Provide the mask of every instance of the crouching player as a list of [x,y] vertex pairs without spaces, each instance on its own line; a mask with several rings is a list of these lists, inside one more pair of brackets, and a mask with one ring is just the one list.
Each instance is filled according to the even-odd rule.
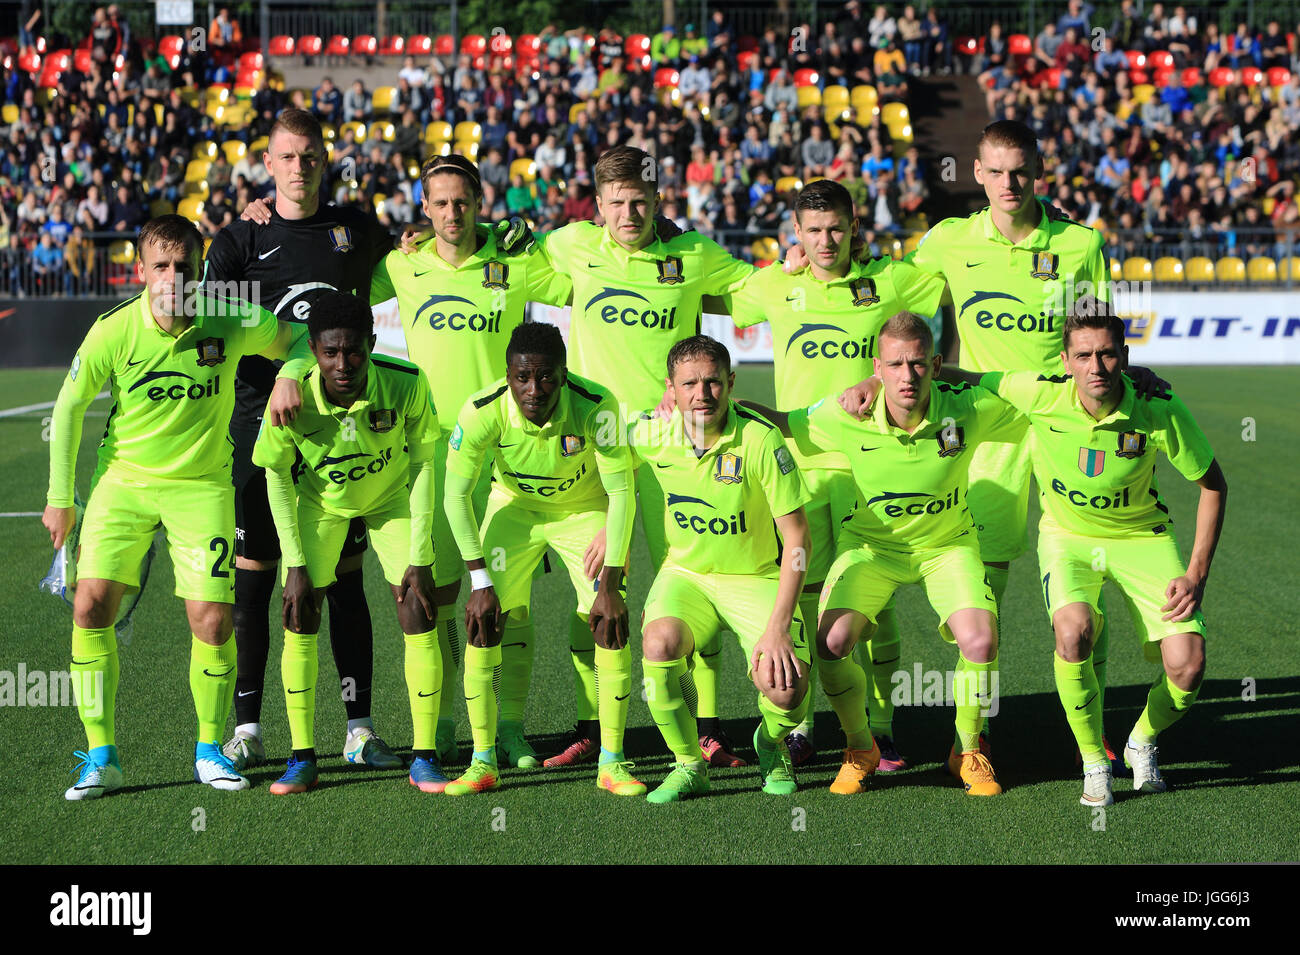
[[[1225,513],[1228,486],[1206,438],[1183,403],[1169,391],[1140,399],[1123,372],[1127,364],[1123,322],[1104,304],[1085,297],[1076,303],[1064,326],[1061,359],[1067,374],[1049,377],[1030,372],[954,373],[982,385],[1030,417],[1032,461],[1042,505],[1038,549],[1043,594],[1056,636],[1055,675],[1059,696],[1084,761],[1084,806],[1112,804],[1112,772],[1102,739],[1102,707],[1091,655],[1102,623],[1100,596],[1105,579],[1116,582],[1131,609],[1147,660],[1164,664],[1124,748],[1124,762],[1133,769],[1133,788],[1143,792],[1163,792],[1166,786],[1157,767],[1157,735],[1183,717],[1197,696],[1205,668],[1205,621],[1200,607]],[[1155,463],[1162,450],[1180,474],[1201,487],[1191,560],[1184,566],[1171,528],[1172,518],[1156,487]]]
[[375,340],[371,310],[362,300],[342,292],[326,291],[316,300],[308,320],[311,352],[318,362],[299,377],[304,405],[291,424],[278,428],[263,426],[253,451],[253,464],[265,468],[269,499],[284,557],[283,622],[286,630],[281,669],[294,751],[285,774],[269,788],[274,795],[300,793],[316,786],[318,775],[314,745],[314,708],[318,663],[317,646],[322,595],[332,582],[351,519],[363,518],[397,604],[398,618],[405,636],[405,672],[414,732],[410,782],[425,792],[440,792],[448,781],[437,762],[435,739],[442,665],[434,622],[432,520],[435,495],[434,445],[440,432],[424,374],[408,362],[370,357]]
[[668,552],[647,596],[643,619],[643,662],[650,711],[677,763],[647,801],[664,804],[709,791],[709,781],[694,720],[680,687],[693,649],[724,628],[736,633],[748,657],[762,718],[753,736],[765,793],[791,795],[798,789],[785,737],[803,720],[807,705],[809,645],[798,602],[809,561],[809,532],[804,506],[811,498],[781,434],[768,421],[731,401],[734,378],[726,348],[708,336],[695,336],[674,344],[667,357],[667,370],[676,408],[666,423],[645,413],[630,427],[630,440],[635,456],[651,468],[663,496]]
[[[602,386],[567,372],[565,344],[557,326],[526,322],[515,327],[506,349],[507,376],[469,398],[449,439],[445,499],[447,517],[471,576],[472,590],[466,608],[465,693],[474,742],[473,760],[465,773],[445,788],[448,795],[479,793],[499,786],[496,750],[498,697],[493,678],[502,661],[501,641],[508,614],[528,609],[533,575],[549,544],[564,561],[577,595],[578,613],[594,635],[601,745],[597,784],[616,795],[641,796],[647,788],[633,777],[622,749],[632,677],[627,612],[621,588],[634,517],[632,460],[624,442],[616,398]],[[495,478],[480,532],[471,507],[472,493],[487,460],[491,460]]]
[[948,760],[971,796],[992,796],[1002,792],[991,764],[979,747],[980,727],[996,696],[998,634],[995,602],[985,572],[966,498],[971,451],[985,440],[1020,441],[1026,428],[1023,418],[992,394],[973,388],[932,382],[941,365],[927,322],[911,312],[900,312],[882,326],[874,368],[883,381],[883,396],[866,420],[856,421],[831,398],[804,410],[772,416],[804,453],[840,451],[850,459],[858,489],[858,502],[840,534],[839,549],[820,599],[817,635],[818,663],[823,685],[846,735],[846,750],[832,793],[861,794],[881,755],[870,733],[865,709],[866,677],[851,651],[901,585],[920,582],[940,619],[940,634],[959,648],[954,689],[956,735],[959,741]]
[[302,333],[256,306],[191,294],[200,272],[202,241],[192,222],[172,214],[151,220],[140,230],[136,274],[146,290],[100,316],[78,350],[54,407],[48,503],[42,518],[55,548],[61,547],[75,520],[73,497],[76,458],[85,410],[107,383],[115,404],[100,445],[93,489],[84,516],[72,640],[72,671],[79,686],[97,691],[77,693],[78,709],[89,740],[78,781],[65,794],[68,800],[92,799],[121,787],[123,779],[115,741],[114,707],[119,668],[113,624],[124,593],[138,588],[141,562],[159,525],[166,530],[178,596],[183,597],[191,633],[189,678],[198,720],[194,778],[217,789],[242,790],[249,785],[221,752],[219,740],[231,707],[235,687],[236,649],[232,636],[234,508],[231,447],[225,436],[235,402],[234,370],[247,353],[277,358],[306,356]]

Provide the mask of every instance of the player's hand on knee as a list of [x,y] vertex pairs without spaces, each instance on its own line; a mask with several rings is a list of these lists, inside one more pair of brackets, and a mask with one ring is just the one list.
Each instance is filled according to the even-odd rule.
[[803,672],[800,662],[795,654],[793,644],[787,632],[769,628],[755,646],[750,663],[751,669],[760,676],[763,685],[773,689],[784,690],[792,689]]
[[882,383],[880,378],[873,376],[857,384],[845,389],[839,397],[839,404],[844,411],[859,420],[865,419],[868,415],[875,398],[879,393]]
[[75,523],[75,507],[62,507],[46,506],[42,518],[43,525],[49,532],[53,548],[57,550],[63,546]]
[[606,650],[619,650],[626,646],[630,637],[629,616],[625,602],[618,590],[602,588],[596,598],[589,616],[589,626],[598,643]]
[[466,606],[466,619],[467,641],[475,647],[484,648],[499,645],[504,627],[504,615],[501,611],[500,603],[493,587],[487,587],[473,590]]
[[594,580],[598,577],[604,565],[606,546],[606,530],[602,528],[585,550],[583,558],[584,573],[587,579]]
[[251,201],[247,204],[240,217],[241,221],[251,221],[259,225],[266,225],[271,222],[272,214],[273,200],[268,197]]
[[269,399],[266,416],[270,418],[271,424],[277,428],[286,425],[294,421],[302,405],[301,390],[296,380],[287,377],[277,379]]
[[1171,580],[1166,590],[1167,603],[1160,609],[1165,612],[1162,620],[1172,622],[1183,622],[1191,619],[1201,604],[1205,583],[1203,579],[1199,581],[1194,580],[1187,574]]
[[437,610],[431,565],[410,565],[407,569],[398,588],[397,603],[404,606],[416,602],[422,608],[426,618],[431,621],[436,619]]
[[298,633],[312,633],[319,629],[320,616],[314,587],[306,567],[288,567],[283,592],[283,624],[285,629]]
[[1156,394],[1167,392],[1171,389],[1171,384],[1160,377],[1149,368],[1144,366],[1130,366],[1125,371],[1131,381],[1138,396],[1144,398],[1150,398]]
[[417,251],[418,247],[434,235],[432,228],[426,229],[419,229],[412,225],[404,228],[399,241],[398,249],[404,254],[408,255]]

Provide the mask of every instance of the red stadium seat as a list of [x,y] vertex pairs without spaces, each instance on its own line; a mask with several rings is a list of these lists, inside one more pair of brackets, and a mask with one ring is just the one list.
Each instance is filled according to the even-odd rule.
[[1259,68],[1252,66],[1248,66],[1241,69],[1241,81],[1245,86],[1254,87],[1261,85],[1264,81],[1264,74]]
[[43,88],[56,88],[58,84],[60,73],[57,69],[52,69],[47,65],[42,71],[37,82],[38,87]]
[[1199,85],[1202,81],[1203,77],[1201,71],[1195,67],[1188,67],[1182,71],[1181,76],[1182,85],[1185,87],[1193,87]]
[[679,85],[680,75],[677,70],[669,67],[663,67],[656,70],[654,78],[654,86],[657,88],[674,88]]
[[383,56],[399,56],[404,54],[406,46],[405,39],[400,36],[390,36],[385,38],[380,44],[378,48],[378,55]]
[[530,59],[534,60],[540,57],[540,48],[541,44],[540,37],[535,34],[525,34],[519,36],[515,42],[515,51],[521,59]]
[[472,58],[472,68],[478,71],[482,71],[488,69],[488,59],[486,55],[487,54],[478,56]]
[[819,76],[816,70],[808,68],[803,68],[795,71],[794,76],[794,82],[796,87],[817,86],[819,81]]
[[270,55],[282,57],[292,55],[295,51],[295,42],[293,37],[285,35],[279,35],[271,38],[269,42],[268,51]]
[[355,38],[351,45],[351,51],[353,55],[370,56],[376,55],[378,46],[378,42],[376,37],[372,35],[360,35]]
[[1169,85],[1170,78],[1176,74],[1177,70],[1170,68],[1158,69],[1154,74],[1153,80],[1155,87],[1163,89]]
[[[407,38],[405,46],[405,53],[418,56],[427,55],[435,50],[434,41],[428,35],[414,35]],[[439,37],[437,53],[440,57],[454,54],[454,49],[449,49],[444,52],[442,48],[444,37]],[[446,37],[447,41],[450,41],[450,37]]]
[[77,71],[88,74],[91,70],[92,58],[90,50],[79,48],[74,51],[73,60],[74,65]]
[[1274,87],[1283,86],[1289,83],[1291,79],[1291,71],[1284,67],[1276,66],[1270,68],[1267,73],[1267,81],[1269,86]]
[[42,57],[33,49],[28,48],[20,52],[18,59],[19,68],[29,73],[35,73],[41,70]]
[[737,64],[740,72],[748,72],[758,56],[758,51],[752,50],[739,52],[737,55]]
[[1011,56],[1031,56],[1033,50],[1032,41],[1028,35],[1022,34],[1013,34],[1008,39],[1008,50]]
[[1228,86],[1234,82],[1235,76],[1234,71],[1227,67],[1218,67],[1211,71],[1209,75],[1209,82],[1211,86],[1220,88]]
[[48,72],[52,69],[58,72],[68,70],[72,65],[72,51],[64,49],[52,52],[46,57],[44,64],[44,70]]
[[1151,80],[1150,76],[1145,70],[1139,69],[1131,69],[1129,72],[1130,83],[1134,86],[1150,84]]
[[649,54],[651,43],[649,36],[642,34],[632,34],[624,41],[624,51],[629,60],[637,60],[644,56]]
[[961,36],[957,40],[954,50],[957,53],[973,56],[979,51],[979,42],[975,37],[967,36]]
[[185,44],[184,37],[180,36],[170,35],[160,38],[158,45],[158,52],[164,56],[169,57],[175,55],[179,55],[183,52]]
[[468,34],[462,38],[460,46],[460,52],[475,57],[484,55],[487,49],[487,41],[482,35],[476,34]]
[[1061,89],[1062,69],[1053,67],[1040,72],[1044,75],[1043,84],[1047,89],[1054,90]]
[[325,50],[326,56],[336,56],[343,57],[349,55],[351,42],[348,37],[341,35],[332,35]]
[[246,70],[241,69],[237,74],[235,84],[235,88],[247,88],[251,89],[256,87],[258,78],[260,71],[254,69]]
[[1147,58],[1143,52],[1136,50],[1129,50],[1125,52],[1130,70],[1141,70],[1146,66]]
[[306,57],[311,57],[320,55],[323,48],[323,42],[320,36],[312,35],[307,35],[298,38],[296,45],[296,49],[298,53]]
[[514,50],[514,42],[511,37],[503,33],[493,33],[488,41],[487,47],[492,56],[503,57],[510,55]]
[[243,54],[239,57],[237,71],[245,71],[260,70],[264,68],[264,60],[262,54],[257,51],[251,51]]
[[1173,56],[1168,50],[1156,50],[1147,55],[1147,65],[1150,69],[1155,70],[1171,69],[1175,66]]

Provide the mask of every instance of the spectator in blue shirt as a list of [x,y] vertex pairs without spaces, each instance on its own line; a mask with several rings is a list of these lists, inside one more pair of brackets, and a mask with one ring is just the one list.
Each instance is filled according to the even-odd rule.
[[1094,9],[1090,4],[1085,4],[1080,0],[1069,0],[1067,12],[1061,15],[1057,22],[1057,30],[1063,36],[1068,28],[1074,28],[1078,37],[1082,38],[1088,36],[1091,31],[1089,23],[1089,17]]

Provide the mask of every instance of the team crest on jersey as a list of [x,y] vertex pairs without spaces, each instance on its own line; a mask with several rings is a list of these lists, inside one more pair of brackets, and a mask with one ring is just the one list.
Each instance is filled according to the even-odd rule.
[[945,427],[936,435],[939,447],[939,457],[955,456],[965,450],[964,427]]
[[1116,452],[1116,457],[1134,459],[1140,457],[1144,454],[1148,436],[1139,432],[1127,432],[1119,434],[1118,441],[1118,448]]
[[217,366],[226,360],[224,353],[224,339],[214,337],[201,340],[197,344],[198,358],[197,365],[202,366]]
[[373,432],[380,433],[384,433],[392,430],[396,423],[396,413],[395,409],[381,409],[369,411],[370,428]]
[[658,279],[659,284],[680,284],[684,282],[683,269],[683,260],[679,257],[670,256],[665,259],[656,263],[659,272]]
[[880,300],[874,280],[865,277],[850,284],[850,289],[853,295],[853,305],[863,307],[877,304]]
[[349,228],[343,225],[339,225],[332,228],[329,233],[330,238],[335,252],[345,253],[353,250],[352,236]]
[[1081,472],[1089,477],[1098,477],[1103,472],[1104,466],[1105,452],[1086,448],[1080,448],[1078,462],[1078,466]]
[[1057,268],[1060,256],[1049,252],[1040,252],[1035,255],[1033,268],[1031,272],[1031,277],[1043,280],[1054,280],[1058,278]]
[[582,452],[584,445],[584,441],[582,437],[574,435],[563,435],[561,438],[561,452],[564,457],[570,456]]
[[484,279],[482,283],[483,287],[489,289],[505,290],[509,287],[507,282],[508,272],[508,266],[503,263],[492,261],[484,264]]
[[724,453],[718,456],[715,468],[714,479],[720,483],[739,484],[743,480],[741,471],[743,459],[739,456],[731,453]]

